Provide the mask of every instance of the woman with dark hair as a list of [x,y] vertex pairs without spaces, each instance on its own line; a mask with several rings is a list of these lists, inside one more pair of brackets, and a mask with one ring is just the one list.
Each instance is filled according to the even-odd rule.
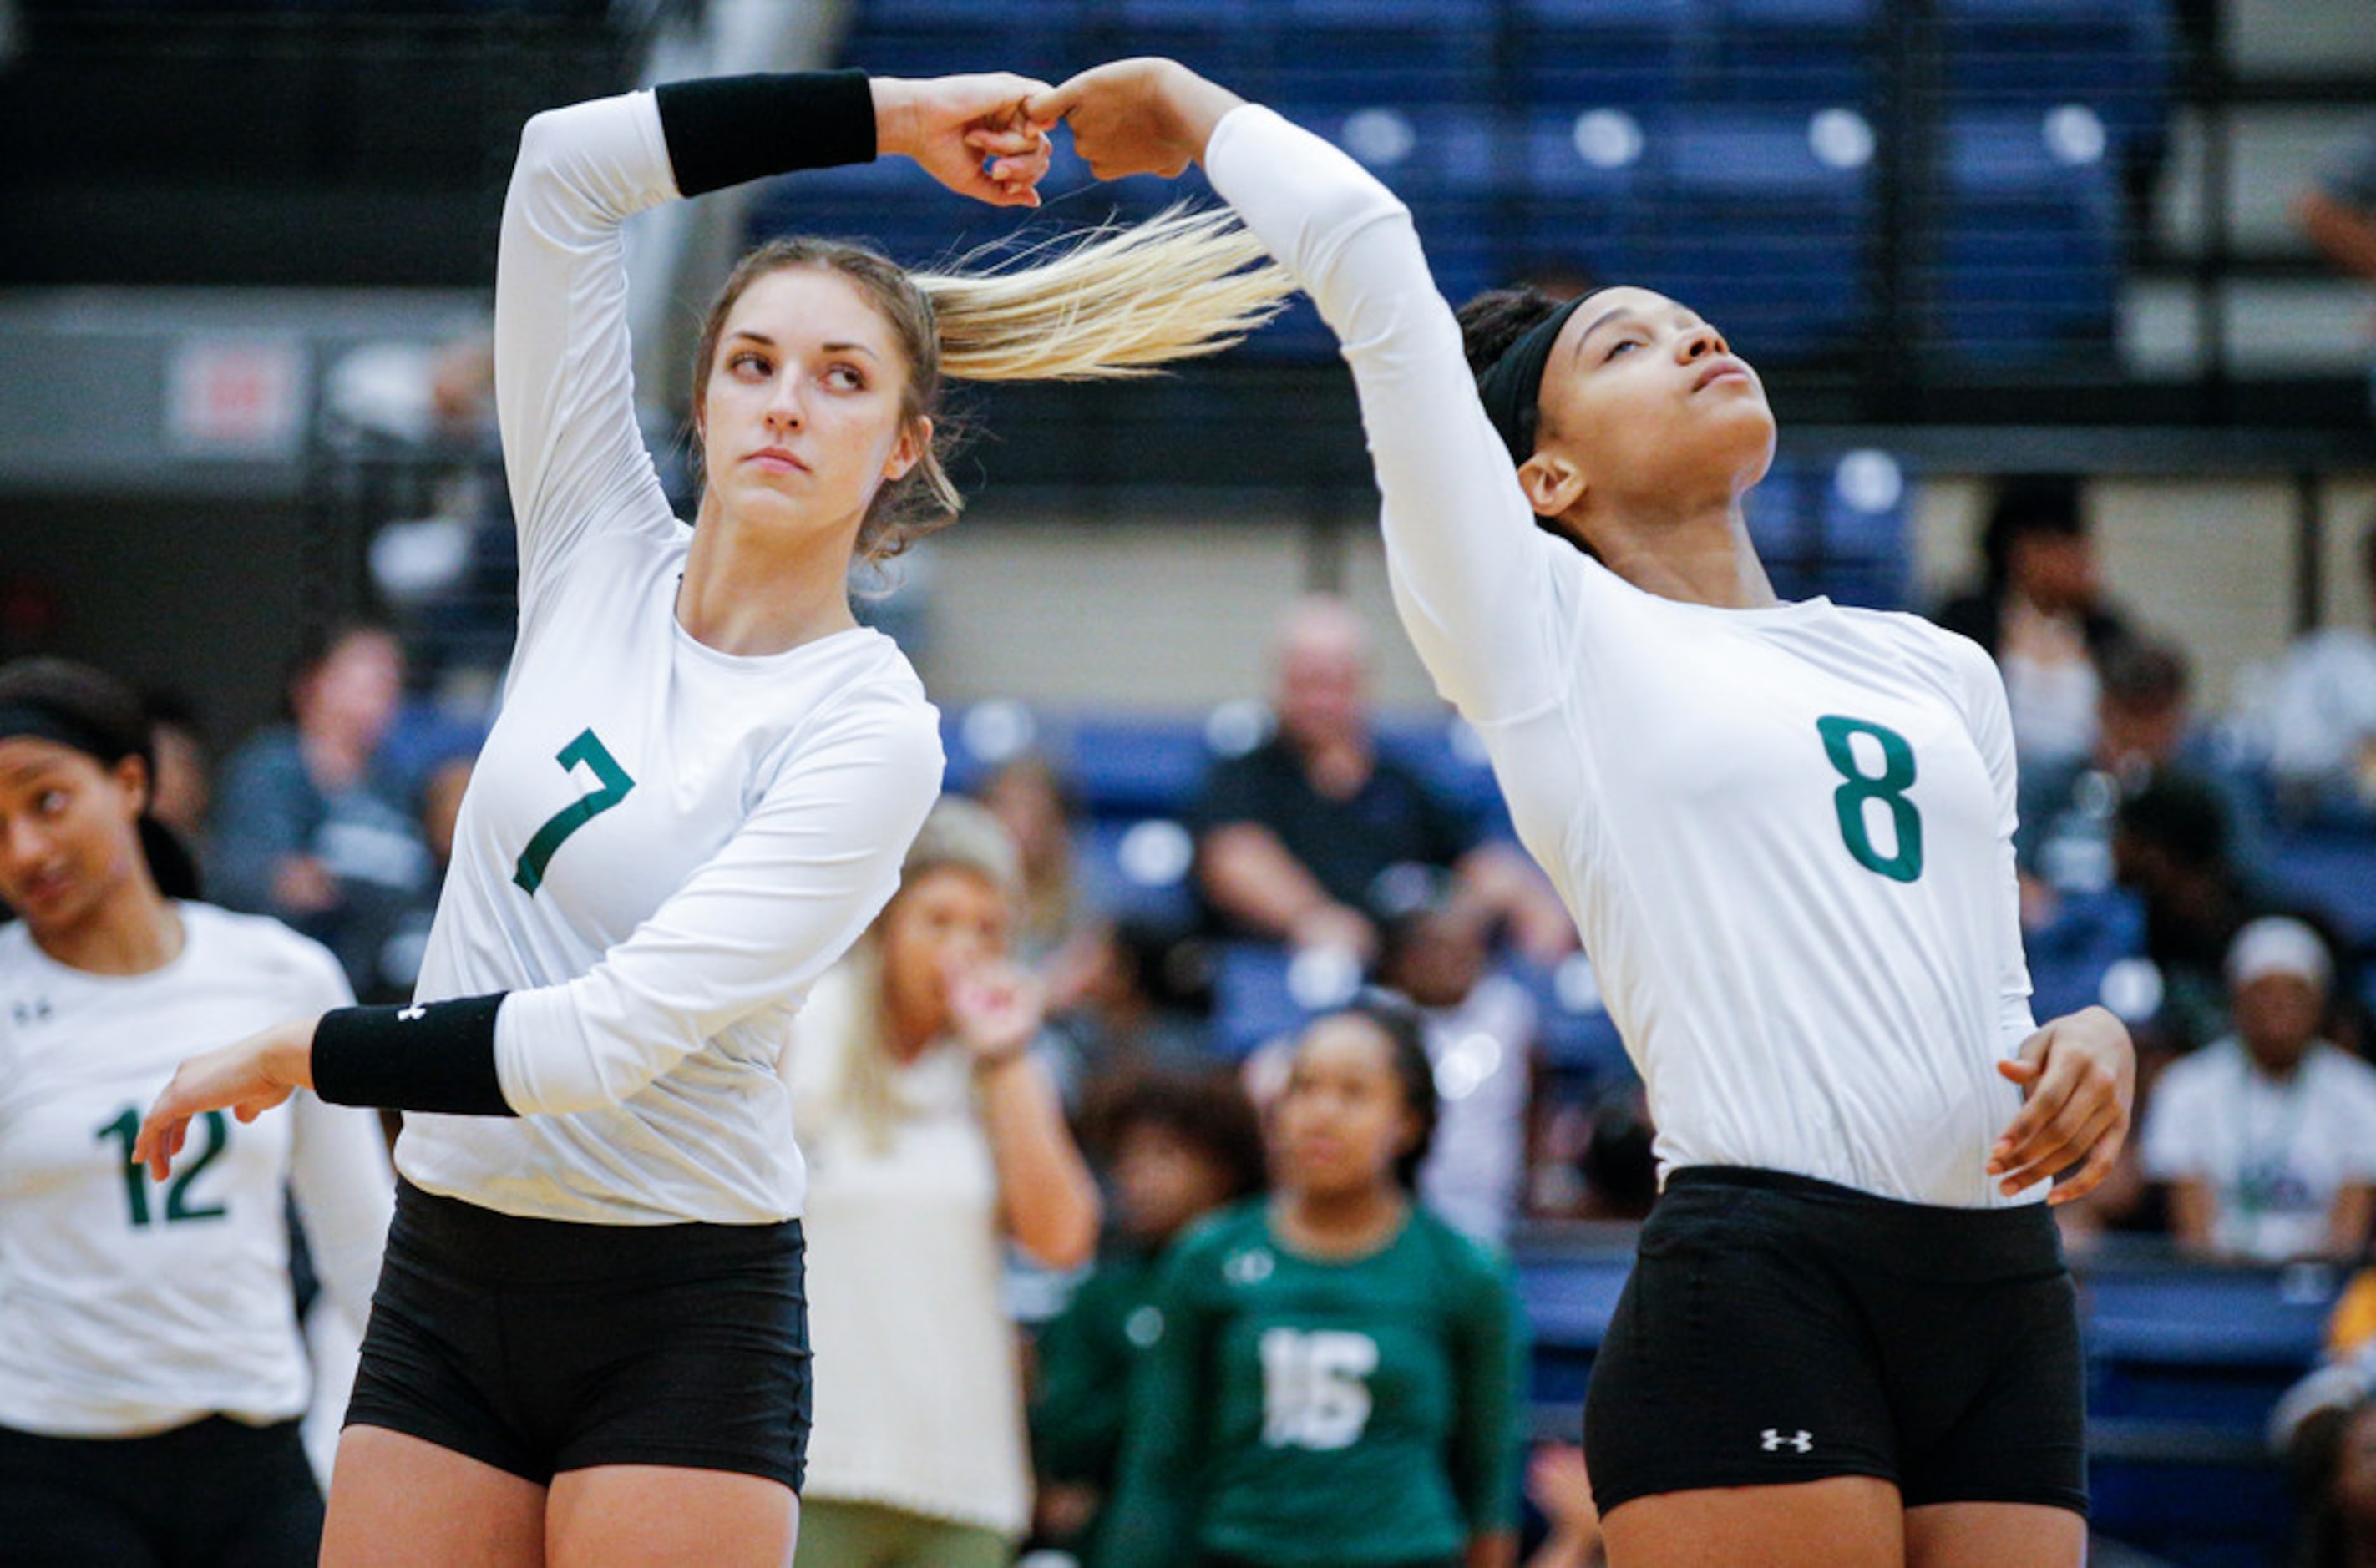
[[1036,1378],[1029,1413],[1038,1483],[1038,1535],[1043,1542],[1069,1546],[1094,1568],[1106,1561],[1096,1546],[1099,1517],[1114,1486],[1126,1427],[1134,1333],[1143,1331],[1158,1270],[1170,1242],[1197,1219],[1264,1190],[1266,1167],[1261,1132],[1252,1103],[1233,1074],[1217,1072],[1197,1075],[1152,1072],[1128,1079],[1090,1110],[1087,1142],[1107,1182],[1112,1218],[1106,1244],[1092,1270],[1075,1285],[1063,1311],[1040,1326],[1032,1343]]
[[1272,1193],[1207,1218],[1171,1249],[1141,1325],[1120,1485],[1099,1560],[1140,1568],[1166,1565],[1505,1565],[1513,1561],[1527,1337],[1503,1265],[1417,1203],[1415,1186],[1439,1110],[1433,1074],[1416,1015],[1384,1001],[1319,1018],[1304,1031],[1268,1120]]
[[139,1151],[162,1176],[196,1113],[232,1105],[250,1114],[308,1085],[338,1102],[403,1109],[398,1208],[327,1511],[326,1560],[528,1563],[605,1555],[778,1565],[794,1546],[810,1396],[799,1216],[805,1176],[776,1057],[804,995],[886,903],[942,775],[936,716],[901,650],[853,617],[848,575],[956,512],[936,420],[943,380],[1116,376],[1223,346],[1276,307],[1284,283],[1226,214],[1162,218],[984,274],[916,275],[863,248],[808,238],[763,245],[730,275],[697,345],[692,417],[706,474],[694,528],[673,517],[635,419],[622,226],[637,211],[762,175],[905,153],[955,191],[1002,206],[1031,205],[1051,149],[1017,110],[1037,83],[1000,75],[909,82],[847,72],[683,82],[540,113],[525,127],[502,222],[493,315],[498,422],[520,549],[520,629],[500,709],[462,803],[455,849],[412,1006],[319,1012],[185,1063],[143,1126]]
[[1129,61],[1091,71],[1026,108],[1041,124],[1062,117],[1100,176],[1177,172],[1193,159],[1314,298],[1352,369],[1381,492],[1387,564],[1400,616],[1437,684],[1483,737],[1524,843],[1560,889],[1648,1093],[1665,1188],[1593,1372],[1585,1437],[1616,1564],[2075,1564],[2085,1548],[2082,1387],[2074,1292],[2044,1199],[2078,1196],[2109,1171],[2129,1127],[2135,1063],[2125,1029],[2100,1007],[2037,1026],[2030,1014],[2013,856],[2016,771],[2002,682],[1981,648],[1915,617],[1778,600],[1752,547],[1741,499],[1772,462],[1776,429],[1760,381],[1710,322],[1648,289],[1612,287],[1562,304],[1527,291],[1487,296],[1459,320],[1437,292],[1405,208],[1330,144],[1168,61]]
[[313,1260],[332,1301],[362,1332],[394,1187],[376,1118],[299,1094],[287,1111],[238,1124],[214,1111],[197,1130],[197,1157],[171,1182],[153,1182],[131,1157],[138,1115],[192,1040],[244,1035],[292,1013],[342,1005],[350,996],[332,956],[276,922],[200,904],[190,860],[147,810],[152,767],[147,716],[134,693],[100,671],[57,659],[29,659],[0,668],[0,899],[18,919],[0,931],[0,1511],[8,1561],[42,1564],[267,1565],[314,1562],[324,1509],[298,1429],[314,1390],[292,1299],[286,1194],[293,1192]]

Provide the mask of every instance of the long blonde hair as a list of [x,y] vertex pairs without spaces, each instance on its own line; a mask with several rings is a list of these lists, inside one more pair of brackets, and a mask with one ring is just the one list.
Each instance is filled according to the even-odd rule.
[[[1174,207],[1141,224],[1100,226],[1082,237],[1049,241],[1018,250],[975,252],[948,272],[911,272],[864,246],[808,236],[770,241],[745,255],[727,279],[707,315],[695,353],[694,396],[696,431],[705,413],[707,383],[727,315],[753,281],[777,271],[807,266],[835,271],[855,283],[888,321],[909,362],[902,422],[937,416],[944,378],[980,382],[1114,379],[1146,376],[1168,362],[1214,354],[1238,342],[1282,309],[1297,285],[1228,210]],[[937,422],[931,448],[909,474],[879,490],[858,535],[857,553],[882,562],[955,518],[965,505],[945,467],[954,435]]]

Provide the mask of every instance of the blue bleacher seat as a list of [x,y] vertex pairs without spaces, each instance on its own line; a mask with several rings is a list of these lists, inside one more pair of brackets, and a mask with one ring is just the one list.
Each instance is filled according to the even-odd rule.
[[1193,842],[1184,825],[1167,817],[1130,819],[1108,817],[1090,820],[1075,836],[1075,863],[1087,903],[1108,918],[1155,926],[1169,931],[1184,931],[1193,925],[1198,910],[1192,883]]
[[1518,127],[1519,147],[1512,158],[1519,226],[1512,241],[1519,270],[1534,277],[1554,272],[1572,272],[1595,284],[1636,281],[1642,270],[1642,239],[1652,226],[1650,194],[1657,188],[1662,148],[1653,143],[1640,113],[1602,106],[1584,111],[1535,111]]
[[1846,350],[1870,315],[1872,296],[1866,248],[1871,220],[1872,134],[1869,123],[1843,109],[1823,116],[1750,110],[1708,110],[1669,120],[1663,134],[1669,146],[1657,231],[1642,245],[1643,282],[1686,303],[1717,325],[1736,349],[1752,361],[1793,359]]
[[2109,350],[2120,272],[2121,208],[2101,125],[2083,105],[2048,111],[1958,113],[1946,126],[1940,246],[1930,328],[1948,354],[1974,362],[2034,361],[2061,353]]
[[2376,833],[2336,830],[2302,830],[2286,834],[2272,844],[2268,871],[2269,883],[2289,900],[2303,903],[2320,910],[2334,922],[2342,935],[2370,956],[2376,956]]
[[2123,147],[2147,144],[2162,137],[2175,41],[2168,0],[1940,0],[1939,17],[1950,98],[1963,109],[2040,112],[2071,101],[2095,105]]
[[1878,97],[1875,62],[1882,13],[1877,0],[1705,0],[1707,65],[1694,72],[1694,97],[1808,110],[1831,105],[1872,109]]
[[1057,81],[1093,62],[1082,25],[1093,9],[1079,0],[1036,0],[1024,17],[984,6],[976,0],[858,0],[843,42],[842,61],[879,74],[921,77],[1006,69]]
[[1361,105],[1384,96],[1434,103],[1485,102],[1491,99],[1494,44],[1494,0],[1286,0],[1274,9],[1278,29],[1267,91],[1275,98]]
[[1211,757],[1201,719],[1131,715],[1097,715],[1078,717],[1071,727],[1067,772],[1085,811],[1094,817],[1183,816],[1192,809]]
[[1673,103],[1681,94],[1694,20],[1693,0],[1518,0],[1515,8],[1515,56],[1520,62],[1517,85],[1530,105],[1569,112],[1608,106],[1645,110]]

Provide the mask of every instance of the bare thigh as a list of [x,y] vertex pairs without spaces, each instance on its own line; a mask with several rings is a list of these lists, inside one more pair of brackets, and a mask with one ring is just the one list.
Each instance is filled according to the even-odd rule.
[[603,1465],[562,1473],[554,1479],[546,1522],[546,1556],[552,1568],[787,1568],[792,1559],[799,1518],[798,1499],[788,1486],[758,1477],[722,1471],[647,1465]]
[[1895,1485],[1874,1477],[1847,1476],[1793,1484],[1693,1490],[1635,1498],[1619,1505],[1603,1518],[1609,1568],[1899,1568],[1906,1563],[1906,1517]]
[[547,1492],[544,1487],[434,1443],[383,1428],[359,1425],[347,1428],[340,1436],[327,1511],[321,1559],[325,1568],[386,1568],[434,1564],[441,1568],[542,1568]]
[[2086,1533],[2085,1518],[2073,1511],[2050,1506],[1996,1503],[1956,1503],[1927,1505],[1907,1510],[1905,1528],[1908,1568],[2079,1568],[2085,1559]]

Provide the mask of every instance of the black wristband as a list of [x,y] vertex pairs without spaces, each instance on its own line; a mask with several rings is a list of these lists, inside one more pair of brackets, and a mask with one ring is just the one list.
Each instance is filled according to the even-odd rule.
[[874,111],[868,76],[861,70],[712,77],[661,85],[656,90],[657,104],[680,194],[691,196],[769,175],[804,169],[871,162],[877,153]]
[[517,1116],[503,1096],[495,1063],[495,1025],[504,992],[408,1006],[360,1006],[331,1010],[318,1023],[312,1047],[313,1088],[319,1099],[336,1104],[465,1115]]

